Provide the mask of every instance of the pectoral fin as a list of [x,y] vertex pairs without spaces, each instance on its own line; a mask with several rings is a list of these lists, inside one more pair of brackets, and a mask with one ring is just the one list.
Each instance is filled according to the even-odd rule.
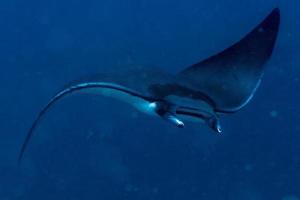
[[215,104],[215,110],[219,112],[234,112],[240,109],[248,103],[259,85],[264,69],[265,64],[269,59],[272,53],[278,33],[280,21],[280,12],[278,8],[276,8],[256,27],[249,33],[239,41],[230,47],[221,52],[206,59],[187,68],[177,75],[180,83],[187,83],[195,89],[204,93],[212,99]]

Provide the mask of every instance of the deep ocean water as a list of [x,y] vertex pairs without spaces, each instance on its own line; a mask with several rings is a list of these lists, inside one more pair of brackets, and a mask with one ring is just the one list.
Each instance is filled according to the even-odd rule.
[[[151,200],[300,200],[300,56],[300,2],[295,0],[209,0],[202,1],[190,0],[100,0],[73,1],[57,0],[46,1],[30,0],[0,1],[0,65],[2,70],[0,76],[1,93],[0,126],[0,199],[11,200],[60,199]],[[255,26],[275,7],[280,7],[282,16],[279,36],[272,57],[268,65],[261,85],[250,104],[237,113],[222,118],[223,134],[218,136],[202,124],[188,123],[184,129],[178,129],[165,122],[143,114],[115,100],[86,95],[75,95],[66,99],[55,106],[38,128],[21,166],[17,166],[17,157],[26,132],[42,106],[65,84],[84,75],[108,71],[116,71],[133,66],[158,67],[174,73],[227,47],[241,38]]]

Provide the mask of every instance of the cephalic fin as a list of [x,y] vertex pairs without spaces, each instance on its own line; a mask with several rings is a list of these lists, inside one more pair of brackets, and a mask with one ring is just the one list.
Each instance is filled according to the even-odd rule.
[[162,116],[164,119],[180,128],[183,128],[184,127],[184,123],[179,119],[178,118],[176,115],[169,112],[168,112],[163,115]]

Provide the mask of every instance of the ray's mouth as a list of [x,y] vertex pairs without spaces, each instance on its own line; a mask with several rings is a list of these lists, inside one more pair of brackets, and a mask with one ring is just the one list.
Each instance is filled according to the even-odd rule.
[[[195,118],[200,119],[198,120],[203,120],[209,127],[215,131],[215,132],[220,133],[222,132],[221,126],[219,120],[216,115],[204,112],[204,110],[202,114],[198,109],[184,110],[182,110],[178,109],[177,111],[176,109],[176,114],[179,115],[189,116]],[[199,112],[196,112],[197,111]]]

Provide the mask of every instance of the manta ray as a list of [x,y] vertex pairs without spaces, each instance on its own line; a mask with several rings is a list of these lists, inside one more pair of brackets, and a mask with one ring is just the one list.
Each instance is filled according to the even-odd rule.
[[144,113],[152,115],[165,120],[180,128],[184,127],[184,120],[191,120],[197,122],[203,122],[216,132],[221,134],[221,126],[219,120],[221,115],[237,112],[247,104],[251,100],[261,81],[266,63],[270,58],[273,51],[279,29],[280,19],[280,11],[276,7],[265,19],[244,37],[228,48],[202,61],[189,66],[176,74],[167,73],[159,69],[140,68],[105,74],[98,74],[80,79],[71,83],[58,92],[39,113],[28,132],[17,160],[21,161],[25,151],[33,134],[41,120],[54,104],[68,95],[75,93],[90,93],[115,98],[125,102],[133,106]]

